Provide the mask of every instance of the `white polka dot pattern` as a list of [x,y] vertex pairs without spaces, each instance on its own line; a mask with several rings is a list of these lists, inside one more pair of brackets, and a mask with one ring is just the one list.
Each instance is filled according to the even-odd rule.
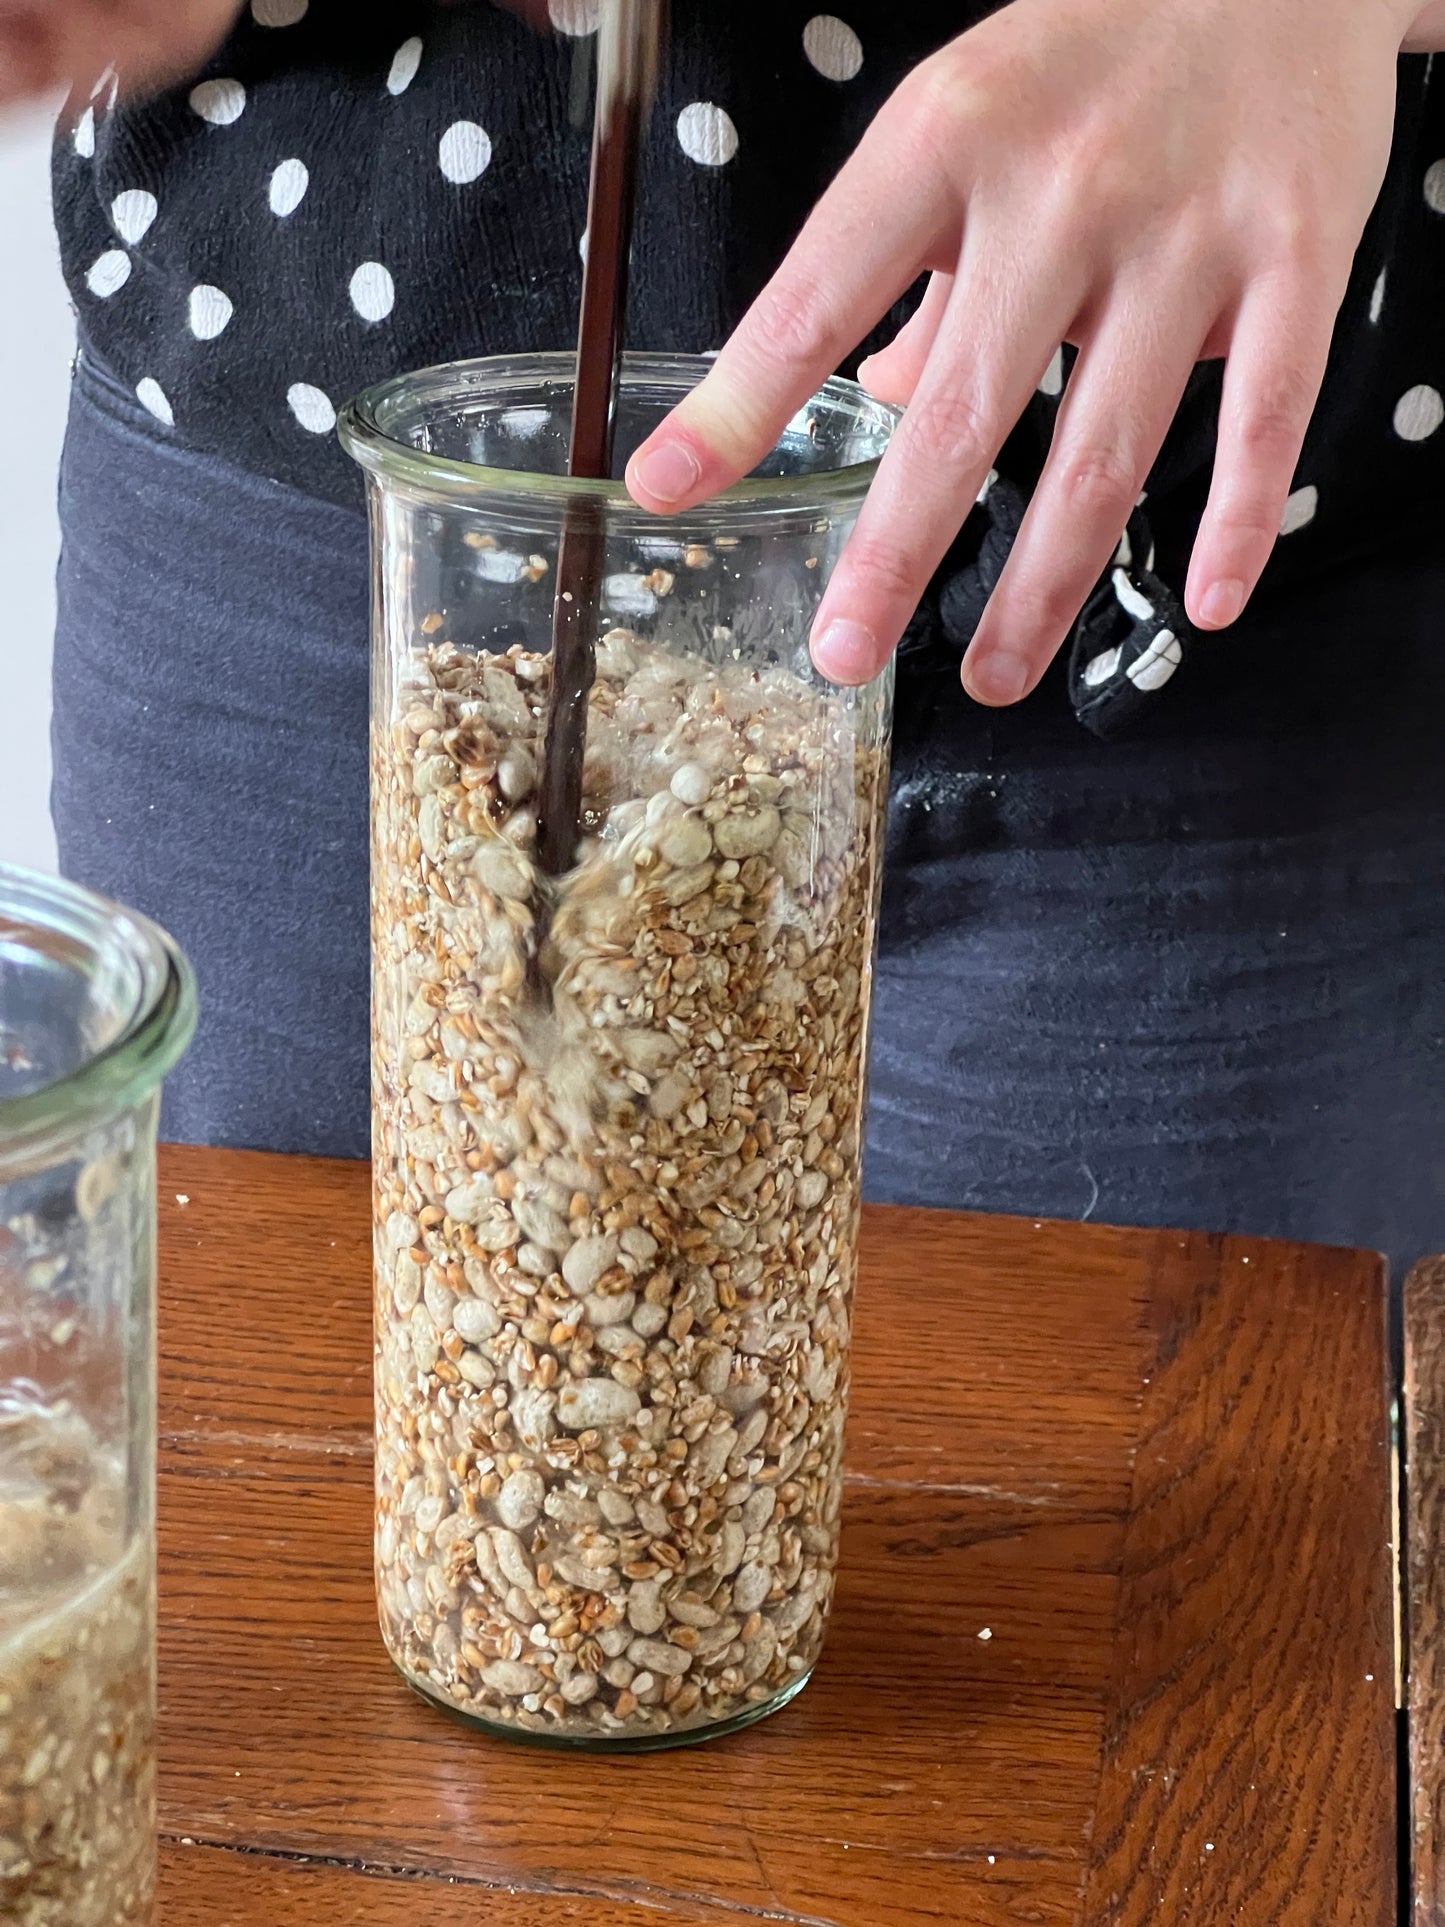
[[423,41],[418,35],[405,40],[398,49],[391,64],[386,83],[388,92],[394,96],[404,93],[415,77],[419,67],[423,49]]
[[1394,412],[1393,423],[1396,434],[1406,441],[1422,441],[1433,435],[1445,420],[1445,402],[1434,387],[1423,383],[1412,388],[1399,398]]
[[129,245],[135,245],[144,237],[155,220],[159,205],[154,195],[145,190],[133,189],[124,191],[113,199],[111,207],[111,220],[120,238]]
[[1280,525],[1280,536],[1288,536],[1307,526],[1316,516],[1318,505],[1318,488],[1313,483],[1294,490],[1287,498]]
[[[326,205],[332,186],[327,167],[313,179],[299,155],[275,160],[293,142],[312,148],[298,121],[289,135],[280,132],[258,164],[246,161],[244,141],[237,164],[251,174],[251,185],[237,184],[245,218],[270,232],[252,197],[270,169],[265,191],[270,212],[279,220],[288,219],[306,200],[308,217],[299,225],[308,248],[331,249],[322,259],[334,321],[343,284],[355,316],[374,327],[395,315],[398,276],[404,292],[412,293],[410,259],[401,242],[387,248],[395,269],[378,260],[356,260],[379,240],[361,228],[348,243],[342,213]],[[375,91],[382,80],[393,99],[406,94],[418,77],[427,45],[419,32],[397,44],[391,35],[375,44],[368,60],[372,103],[393,139],[427,172],[428,154],[434,152],[443,180],[460,187],[479,181],[495,160],[492,136],[476,120],[459,118],[448,125],[446,108],[432,120],[425,99],[409,100],[392,111]],[[116,194],[108,209],[117,241],[90,260],[99,240],[66,267],[96,302],[110,302],[137,277],[138,288],[106,312],[109,325],[118,328],[129,322],[156,266],[145,249],[159,212],[156,195],[138,187]],[[791,59],[794,84],[801,73],[799,51],[831,97],[831,87],[876,81],[880,49],[873,44],[869,17],[860,15],[870,35],[868,47],[848,19],[827,11],[803,17],[801,9],[772,58]],[[769,164],[751,144],[757,138],[749,121],[750,152],[740,156],[740,130],[728,111],[714,100],[696,99],[683,106],[674,123],[678,147],[689,162],[708,169]],[[179,277],[162,292],[174,336],[184,315],[194,341],[216,341],[235,317],[234,301],[220,288]],[[230,127],[251,108],[250,125],[259,136],[273,108],[269,98],[250,99],[241,80],[229,76],[202,80],[189,90],[190,109],[211,128]],[[284,63],[317,27],[322,8],[312,17],[309,0],[238,0],[258,29],[270,30],[269,50]],[[1404,443],[1445,445],[1445,382],[1438,388],[1423,382],[1400,394],[1392,413],[1393,433]],[[283,361],[257,385],[270,391],[272,420],[280,416],[279,399],[283,390],[296,421],[312,435],[326,435],[334,425],[336,409],[324,391],[302,381],[284,389],[290,372]],[[107,85],[115,87],[109,73],[98,82],[90,103],[60,135],[78,157],[89,162],[106,138],[104,104]],[[580,42],[597,31],[605,0],[545,0],[553,32]],[[1358,292],[1367,292],[1367,317],[1371,329],[1380,328],[1389,302],[1392,321],[1400,319],[1409,294],[1376,255],[1377,275]],[[1407,193],[1414,183],[1430,212],[1445,218],[1445,154],[1425,168],[1423,153],[1405,178]],[[1307,529],[1319,516],[1319,490],[1313,483],[1295,488],[1284,505],[1279,525],[1281,537]],[[152,363],[175,393],[175,406],[191,431],[194,405],[181,373],[157,351]],[[248,284],[224,255],[209,256],[206,264],[237,288],[245,311],[238,334],[250,335],[253,311],[244,292]],[[527,158],[503,141],[503,164],[485,192],[488,204],[513,194],[512,167]],[[174,411],[168,395],[149,377],[136,391],[156,419],[174,425]],[[1065,382],[1065,350],[1057,348],[1039,382],[1041,396],[1059,398]],[[168,247],[184,261],[186,236],[179,234],[180,208],[168,195],[167,222],[160,232]],[[419,95],[429,96],[434,78],[441,84],[439,43],[435,43]],[[1322,474],[1331,512],[1342,515],[1348,510],[1331,473]],[[414,184],[420,211],[439,188],[434,175]],[[340,393],[347,372],[327,359],[320,367]],[[1388,386],[1377,396],[1375,436],[1379,438],[1388,401]],[[483,104],[462,94],[450,112],[487,111]],[[204,142],[212,168],[228,149]],[[1393,386],[1408,372],[1433,372],[1427,357],[1422,366],[1400,368]],[[1373,353],[1384,353],[1390,338],[1373,335]],[[283,33],[305,21],[307,28],[288,43]],[[354,350],[364,333],[353,326],[347,342]],[[584,230],[576,245],[585,262],[588,237]],[[255,53],[258,35],[247,43]],[[388,66],[387,46],[395,47]]]
[[189,297],[188,316],[191,333],[199,340],[211,340],[220,335],[228,324],[234,311],[232,301],[221,289],[209,284],[200,284],[193,289]]
[[492,158],[491,139],[482,127],[472,121],[458,121],[448,128],[440,140],[438,154],[441,171],[448,180],[459,185],[469,184],[479,178],[486,170]]
[[324,391],[310,384],[297,382],[288,389],[287,400],[294,417],[302,428],[313,434],[321,435],[330,433],[335,426],[336,416],[333,404]]
[[835,15],[819,14],[810,19],[804,27],[802,39],[806,58],[819,74],[830,80],[841,83],[854,79],[862,68],[864,56],[861,41],[851,26]]
[[373,323],[383,320],[391,313],[395,299],[394,278],[384,265],[373,260],[360,265],[352,275],[349,288],[352,305],[363,319]]
[[174,415],[169,401],[159,384],[152,377],[145,377],[137,384],[135,392],[142,405],[159,421],[166,427],[174,427]]
[[283,218],[292,214],[305,196],[309,183],[309,171],[301,159],[292,157],[280,163],[271,176],[268,193],[269,204],[273,213]]
[[600,21],[601,0],[548,0],[547,9],[549,19],[554,29],[561,34],[573,37],[583,37],[595,31]]
[[86,273],[86,285],[91,293],[102,299],[110,298],[123,287],[130,277],[132,265],[129,256],[122,250],[116,249],[103,252]]
[[211,125],[220,126],[230,125],[240,118],[246,103],[246,91],[243,84],[231,77],[204,81],[192,89],[189,96],[189,104],[197,115]]
[[694,102],[683,108],[677,119],[677,137],[684,153],[697,164],[715,167],[725,165],[733,159],[738,149],[738,134],[732,119],[724,109],[712,103]]

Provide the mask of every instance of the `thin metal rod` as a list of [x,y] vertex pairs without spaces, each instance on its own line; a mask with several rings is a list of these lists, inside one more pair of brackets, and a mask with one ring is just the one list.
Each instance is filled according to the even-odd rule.
[[[629,262],[641,142],[656,83],[664,0],[604,0],[597,50],[597,85],[582,293],[568,473],[596,480],[610,476],[625,325]],[[572,865],[580,832],[583,764],[589,691],[595,675],[595,642],[605,550],[605,529],[600,504],[583,501],[567,505],[559,547],[553,625],[552,675],[539,797],[538,858],[544,873],[557,876]]]

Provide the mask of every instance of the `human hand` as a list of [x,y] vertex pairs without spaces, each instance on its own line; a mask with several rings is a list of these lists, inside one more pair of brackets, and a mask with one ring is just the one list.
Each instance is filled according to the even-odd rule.
[[839,683],[862,683],[881,669],[1061,340],[1079,347],[1044,471],[1008,562],[963,664],[965,688],[986,704],[1017,701],[1037,682],[1114,550],[1198,359],[1227,356],[1213,485],[1192,558],[1185,605],[1200,628],[1220,628],[1237,618],[1273,547],[1358,240],[1383,178],[1392,134],[1395,58],[1421,0],[1016,0],[917,67],[891,97],[705,378],[632,457],[627,484],[644,508],[667,513],[693,505],[749,472],[812,392],[925,269],[932,274],[919,313],[860,373],[867,387],[907,409],[817,614],[811,647],[820,669]]
[[240,0],[0,0],[0,108],[65,87],[82,101],[106,71],[113,71],[126,92],[157,85],[192,71],[215,49],[238,13]]

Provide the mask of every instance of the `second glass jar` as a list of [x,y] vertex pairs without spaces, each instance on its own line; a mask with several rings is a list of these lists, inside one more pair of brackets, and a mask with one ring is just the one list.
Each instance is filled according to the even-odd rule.
[[[369,472],[374,549],[373,796],[373,1067],[377,1309],[377,1581],[383,1635],[405,1678],[448,1710],[522,1738],[627,1750],[697,1740],[761,1718],[802,1688],[824,1640],[837,1556],[869,1004],[892,676],[857,691],[830,688],[810,668],[807,631],[895,418],[849,383],[829,383],[747,484],[676,523],[645,516],[617,485],[564,476],[572,363],[564,357],[501,358],[430,371],[371,390],[342,418],[343,439]],[[605,528],[596,679],[588,702],[582,824],[575,868],[555,880],[538,872],[535,829],[560,534],[580,512]],[[624,454],[702,374],[697,359],[637,356],[625,369],[618,420]]]
[[196,1015],[191,971],[173,944],[146,920],[71,884],[0,864],[0,1920],[12,1927],[153,1927],[155,1899],[155,1141],[159,1083],[189,1042]]

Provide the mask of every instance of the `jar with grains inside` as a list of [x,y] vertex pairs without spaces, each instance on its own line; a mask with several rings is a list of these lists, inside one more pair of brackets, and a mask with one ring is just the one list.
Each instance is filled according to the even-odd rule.
[[[806,1682],[824,1641],[837,1561],[865,1070],[892,689],[890,671],[862,690],[829,687],[810,667],[807,631],[896,417],[850,383],[829,382],[745,484],[673,522],[645,515],[620,486],[566,478],[572,358],[504,357],[429,370],[372,389],[343,415],[342,439],[368,472],[373,539],[372,878],[376,1403],[376,1576],[382,1633],[395,1664],[420,1694],[481,1726],[530,1741],[625,1751],[691,1742],[743,1726],[786,1703]],[[538,818],[563,522],[597,543],[596,675],[587,698],[579,833],[567,868],[539,862]],[[639,355],[627,359],[620,392],[618,463],[702,373],[701,359]]]
[[170,941],[147,921],[72,884],[0,864],[0,1919],[10,1927],[153,1927],[156,1900],[155,1147],[159,1084],[189,1042],[196,1014],[191,971]]

